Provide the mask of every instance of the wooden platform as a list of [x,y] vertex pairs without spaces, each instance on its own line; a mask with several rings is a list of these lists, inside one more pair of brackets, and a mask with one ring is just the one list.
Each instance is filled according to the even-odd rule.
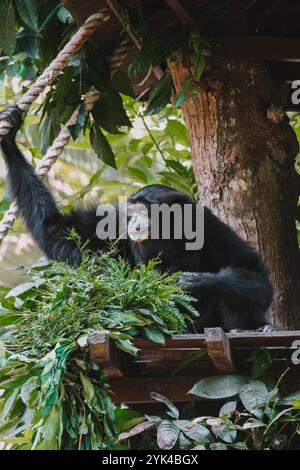
[[250,373],[253,364],[251,357],[254,351],[268,350],[272,358],[271,372],[279,376],[288,367],[296,369],[300,379],[300,366],[293,365],[291,359],[293,351],[300,347],[300,331],[284,331],[268,333],[246,332],[235,334],[227,334],[220,328],[207,328],[204,335],[178,335],[168,339],[164,345],[157,344],[145,339],[135,339],[135,346],[140,350],[137,357],[130,356],[118,349],[106,333],[96,333],[90,336],[89,343],[90,357],[109,375],[115,403],[142,404],[154,402],[150,396],[150,392],[155,391],[167,396],[175,402],[189,402],[198,398],[186,394],[200,378],[221,374]]

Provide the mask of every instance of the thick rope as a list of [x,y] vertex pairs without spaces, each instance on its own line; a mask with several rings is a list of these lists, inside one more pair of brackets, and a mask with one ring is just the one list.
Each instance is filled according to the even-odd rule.
[[[51,85],[55,79],[69,61],[79,50],[82,46],[90,37],[101,23],[106,21],[110,18],[109,9],[103,9],[95,14],[90,16],[80,28],[57,56],[38,78],[25,94],[16,103],[22,111],[26,111],[47,86]],[[0,123],[0,141],[12,128],[12,124],[8,121],[2,120]]]
[[[45,155],[40,161],[36,169],[36,173],[41,177],[45,176],[50,170],[52,166],[56,161],[58,157],[63,151],[70,139],[71,135],[68,127],[76,123],[77,117],[80,109],[79,105],[75,110],[66,124],[62,128],[50,147],[48,149]],[[132,46],[131,40],[127,37],[122,40],[122,41],[111,58],[111,74],[113,75],[120,67]],[[14,201],[5,213],[1,222],[0,223],[0,245],[8,232],[13,226],[14,222],[18,216],[18,209],[17,205]],[[87,113],[91,110],[96,102],[99,98],[101,93],[99,91],[92,87],[88,92],[85,98],[85,106]]]

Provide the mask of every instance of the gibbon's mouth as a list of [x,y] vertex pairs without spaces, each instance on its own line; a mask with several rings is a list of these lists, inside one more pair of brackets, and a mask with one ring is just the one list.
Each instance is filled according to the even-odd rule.
[[133,204],[128,206],[128,212],[130,219],[128,223],[128,235],[130,239],[137,243],[140,243],[148,239],[149,239],[149,230],[150,224],[147,207],[142,204]]
[[144,241],[149,239],[149,230],[148,226],[140,227],[137,225],[131,226],[131,228],[129,224],[128,229],[128,235],[131,240],[137,243],[141,243]]

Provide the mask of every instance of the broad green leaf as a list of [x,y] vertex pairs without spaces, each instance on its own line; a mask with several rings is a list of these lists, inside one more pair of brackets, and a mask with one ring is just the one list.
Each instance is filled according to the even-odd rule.
[[165,420],[159,424],[157,432],[157,443],[159,448],[161,449],[168,450],[172,449],[175,445],[178,439],[180,432],[179,428],[172,422]]
[[127,431],[127,430],[132,428],[141,422],[144,422],[145,418],[142,414],[136,411],[128,409],[117,407],[115,410],[114,418],[116,427],[118,431],[118,432],[122,432]]
[[269,393],[267,387],[263,382],[257,381],[253,381],[246,384],[240,389],[239,394],[241,400],[245,408],[250,412],[255,412],[262,405],[266,404],[268,397]]
[[150,325],[144,327],[144,332],[147,338],[152,341],[156,343],[163,344],[165,343],[165,337],[163,333],[159,329],[154,326]]
[[10,0],[2,0],[0,3],[0,50],[3,50],[6,55],[12,56],[15,50],[16,46],[16,41],[15,18],[15,13],[12,1]]
[[148,184],[148,177],[144,171],[138,168],[131,167],[127,167],[127,172],[133,176],[138,180],[146,184]]
[[159,113],[169,102],[171,96],[172,90],[172,84],[171,79],[169,74],[166,74],[156,85],[150,94],[146,111],[146,115],[153,115]]
[[5,400],[3,408],[1,413],[0,416],[1,421],[4,421],[5,419],[9,414],[9,413],[13,406],[18,396],[19,392],[19,390],[18,389],[14,389],[7,397],[5,393],[4,400]]
[[169,119],[168,122],[167,127],[166,129],[169,134],[175,137],[177,141],[183,144],[188,146],[189,145],[187,129],[186,128],[180,121],[172,119]]
[[116,344],[119,348],[128,353],[135,356],[138,353],[139,349],[137,348],[132,344],[130,340],[117,339],[116,342]]
[[219,415],[220,417],[225,416],[230,416],[236,409],[237,405],[237,401],[230,401],[226,403],[220,408]]
[[188,438],[187,437],[183,432],[180,432],[179,439],[179,445],[180,449],[185,449],[189,446],[190,446],[192,441]]
[[83,392],[87,400],[91,402],[93,400],[95,393],[94,385],[92,383],[90,379],[89,379],[81,373],[80,372],[80,376],[81,382],[83,386]]
[[92,115],[96,123],[102,128],[108,132],[112,134],[116,134],[120,133],[120,127],[124,126],[127,127],[132,127],[131,121],[129,119],[124,109],[122,99],[118,92],[110,92],[108,93],[102,93],[98,102],[94,106],[92,111]]
[[171,400],[164,396],[156,392],[153,392],[149,395],[155,400],[164,403],[169,409],[170,410],[169,415],[176,419],[180,418],[179,417],[179,411],[178,409]]
[[222,376],[216,376],[203,379],[196,383],[193,387],[188,393],[200,397],[213,399],[217,399],[226,398],[234,396],[238,394],[241,388],[247,381],[244,377],[236,375],[226,375]]
[[112,81],[112,85],[116,90],[124,95],[128,96],[133,97],[134,95],[133,89],[129,78],[127,74],[122,70],[118,69],[116,73],[113,76]]
[[212,426],[212,431],[218,439],[220,439],[227,443],[228,443],[232,444],[235,440],[237,436],[237,430],[225,424],[220,425]]
[[128,431],[126,432],[121,433],[118,438],[118,442],[122,442],[122,441],[140,434],[155,426],[157,423],[154,421],[145,421],[143,422],[138,424]]
[[209,444],[211,445],[209,446],[211,450],[213,450],[222,451],[227,450],[227,446],[225,444],[221,443],[211,443],[213,444]]
[[92,147],[96,153],[99,158],[104,162],[116,169],[115,156],[109,143],[102,131],[96,124],[93,124],[90,131],[90,140]]
[[42,429],[42,435],[43,437],[41,442],[37,445],[36,450],[57,450],[60,448],[61,438],[63,428],[62,421],[61,409],[59,405],[54,405],[51,410],[50,414],[46,420],[44,425]]
[[35,0],[15,0],[15,4],[20,17],[23,22],[33,30],[37,32],[38,32],[39,27],[38,22],[38,7],[39,3]]
[[175,421],[176,426],[189,438],[195,442],[203,443],[209,441],[210,437],[210,431],[204,426],[198,423],[192,423],[191,421],[187,420],[177,420],[179,421]]
[[243,429],[255,429],[261,427],[265,427],[265,424],[263,422],[253,418],[248,419],[243,425]]

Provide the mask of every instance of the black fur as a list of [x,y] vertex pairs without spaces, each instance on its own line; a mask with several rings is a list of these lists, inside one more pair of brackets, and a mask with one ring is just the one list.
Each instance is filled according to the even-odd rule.
[[[136,243],[131,240],[119,240],[120,251],[134,265],[160,255],[162,260],[161,269],[173,272],[183,271],[179,282],[198,300],[197,304],[200,314],[200,318],[196,326],[196,331],[202,331],[204,327],[222,326],[226,331],[233,329],[256,329],[268,324],[265,314],[272,300],[272,288],[263,262],[259,253],[246,243],[226,225],[213,215],[209,209],[205,208],[205,236],[204,247],[200,250],[188,251],[184,248],[186,240],[147,240],[142,243]],[[61,260],[74,264],[80,264],[81,254],[73,240],[65,239],[69,231],[73,226],[83,241],[89,240],[89,248],[94,251],[107,249],[107,243],[96,236],[96,226],[99,219],[94,208],[87,211],[75,211],[67,216],[61,215],[50,192],[23,157],[15,142],[15,134],[21,123],[21,111],[15,106],[0,114],[0,118],[12,119],[14,130],[1,142],[8,170],[8,175],[13,195],[16,200],[22,217],[36,242],[49,258]],[[148,185],[130,197],[132,203],[140,202],[148,205],[155,204],[194,204],[187,195],[163,185]]]

